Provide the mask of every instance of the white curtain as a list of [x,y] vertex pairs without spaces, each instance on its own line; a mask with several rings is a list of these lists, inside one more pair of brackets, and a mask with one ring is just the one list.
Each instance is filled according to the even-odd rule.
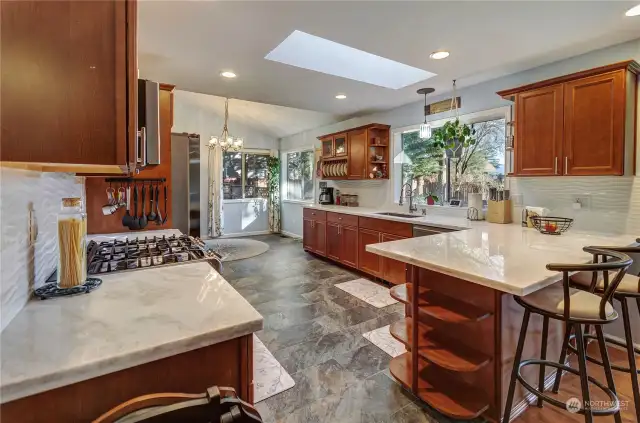
[[224,228],[223,215],[223,191],[222,193],[223,182],[222,178],[223,172],[223,157],[221,148],[218,146],[213,147],[209,147],[208,160],[209,179],[208,182],[209,189],[208,206],[208,236],[213,238],[221,236]]

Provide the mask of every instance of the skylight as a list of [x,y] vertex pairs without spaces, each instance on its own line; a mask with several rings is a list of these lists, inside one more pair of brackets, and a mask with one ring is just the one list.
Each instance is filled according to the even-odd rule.
[[432,77],[436,74],[401,63],[300,31],[296,30],[267,55],[265,59],[319,72],[393,89],[399,89],[423,81]]

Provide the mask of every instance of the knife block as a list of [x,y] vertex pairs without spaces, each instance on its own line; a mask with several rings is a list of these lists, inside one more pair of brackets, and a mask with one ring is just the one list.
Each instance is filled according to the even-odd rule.
[[494,201],[488,200],[488,206],[485,218],[487,222],[493,223],[497,223],[504,224],[512,222],[511,213],[511,200],[498,201]]

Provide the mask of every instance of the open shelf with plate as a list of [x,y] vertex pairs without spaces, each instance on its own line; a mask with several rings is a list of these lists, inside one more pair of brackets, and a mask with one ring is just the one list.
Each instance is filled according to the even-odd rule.
[[496,376],[495,339],[491,334],[495,323],[495,306],[493,293],[481,291],[471,292],[463,297],[457,295],[461,287],[456,287],[453,279],[415,266],[409,266],[410,274],[409,283],[393,286],[390,291],[391,297],[406,305],[406,317],[390,325],[389,330],[392,337],[404,344],[408,352],[390,361],[390,373],[401,384],[424,402],[445,415],[454,419],[469,420],[481,415],[492,417],[500,412],[496,404],[496,392],[490,383]]

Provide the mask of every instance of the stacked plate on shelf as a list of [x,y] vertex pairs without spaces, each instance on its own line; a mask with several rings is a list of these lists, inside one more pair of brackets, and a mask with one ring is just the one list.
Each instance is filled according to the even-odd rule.
[[322,168],[322,172],[323,176],[328,177],[346,177],[347,173],[347,162],[327,162],[323,163]]

